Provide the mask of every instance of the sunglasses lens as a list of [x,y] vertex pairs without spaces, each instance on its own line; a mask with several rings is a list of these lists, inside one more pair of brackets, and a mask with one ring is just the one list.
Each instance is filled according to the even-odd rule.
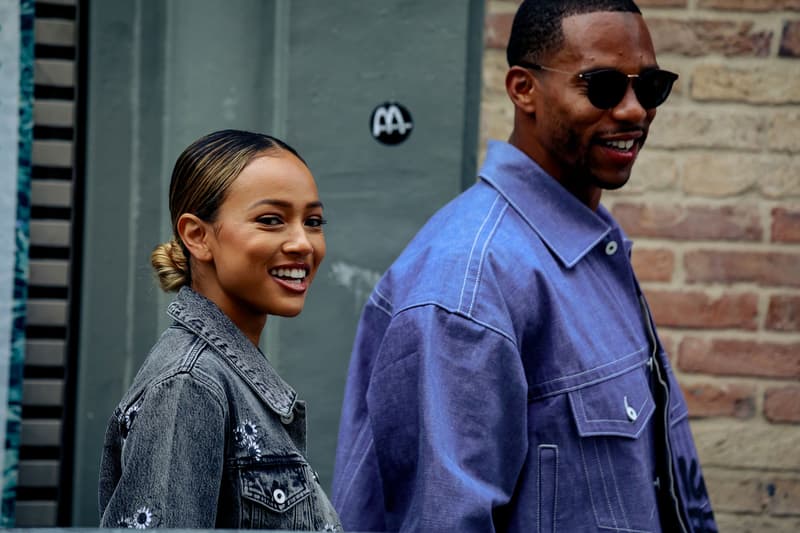
[[[628,88],[629,78],[622,72],[610,69],[605,69],[581,74],[581,78],[587,82],[587,97],[593,105],[600,109],[609,109],[614,107],[622,101]],[[667,71],[658,69],[644,72],[639,76],[633,78],[633,87],[638,100],[644,109],[651,109],[659,106],[666,100],[670,93],[674,82],[678,78],[677,74]]]
[[615,106],[623,99],[628,86],[628,79],[626,75],[619,71],[608,69],[585,73],[581,76],[587,83],[587,96],[591,103],[596,107],[602,109],[609,109]]
[[652,109],[662,104],[670,94],[673,83],[679,77],[672,72],[661,70],[652,70],[644,73],[634,81],[634,88],[636,95],[642,106],[646,109]]

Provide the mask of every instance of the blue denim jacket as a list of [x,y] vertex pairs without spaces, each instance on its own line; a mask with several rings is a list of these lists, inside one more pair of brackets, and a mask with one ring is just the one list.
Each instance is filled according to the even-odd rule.
[[492,142],[478,183],[435,214],[380,280],[363,311],[349,369],[334,475],[333,501],[347,529],[462,532],[717,531],[688,424],[686,405],[652,325],[629,261],[630,243],[604,207],[593,213],[522,153],[507,143]]
[[160,337],[109,421],[102,458],[99,491],[101,527],[220,528],[293,529],[341,531],[339,519],[306,459],[305,407],[292,388],[283,381],[261,353],[212,302],[184,286],[167,310],[175,322]]

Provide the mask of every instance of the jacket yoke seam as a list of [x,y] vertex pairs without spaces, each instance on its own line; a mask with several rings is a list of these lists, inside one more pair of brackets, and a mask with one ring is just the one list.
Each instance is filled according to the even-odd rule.
[[486,322],[479,320],[473,316],[457,309],[451,308],[437,301],[424,301],[413,303],[401,308],[394,314],[392,318],[399,316],[402,313],[416,308],[432,306],[440,309],[448,313],[458,316],[483,328],[491,331],[507,339],[514,347],[518,352],[519,348],[517,342],[514,336],[495,326]]
[[169,373],[154,381],[150,388],[153,389],[181,376],[187,376],[195,382],[200,385],[210,393],[219,407],[225,418],[229,417],[226,403],[224,400],[225,396],[224,392],[221,388],[210,375],[196,367],[189,369],[177,369]]
[[[501,198],[500,194],[497,194],[475,235],[468,255],[467,262],[459,298],[458,309],[463,311],[465,296],[470,292],[472,293],[469,299],[469,304],[466,309],[466,313],[471,313],[479,283],[481,269],[486,248],[508,204],[507,201],[501,208],[499,213],[495,215],[495,209]],[[476,249],[481,245],[481,250],[477,260],[477,265],[473,266],[473,259]],[[494,217],[494,223],[488,233],[485,233],[485,229]]]
[[392,316],[392,305],[389,299],[382,294],[377,287],[372,291],[369,299],[376,307],[390,317]]

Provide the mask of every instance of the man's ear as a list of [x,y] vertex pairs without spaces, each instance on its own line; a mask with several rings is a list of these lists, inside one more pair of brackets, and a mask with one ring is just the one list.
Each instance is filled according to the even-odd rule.
[[539,88],[536,79],[530,70],[517,66],[511,66],[506,75],[506,89],[509,97],[516,108],[528,114],[534,114],[536,110],[535,101],[536,92]]
[[209,224],[205,222],[195,215],[187,213],[183,213],[179,218],[177,222],[177,231],[182,241],[194,259],[204,262],[212,260],[213,256],[207,242],[211,229]]

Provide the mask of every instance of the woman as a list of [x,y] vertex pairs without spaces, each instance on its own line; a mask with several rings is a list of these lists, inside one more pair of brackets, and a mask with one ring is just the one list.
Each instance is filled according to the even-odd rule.
[[339,520],[305,458],[305,408],[292,389],[278,375],[257,346],[268,315],[295,316],[301,312],[308,289],[325,254],[323,210],[312,175],[300,156],[288,145],[267,135],[231,130],[215,132],[194,142],[179,156],[172,174],[169,199],[174,238],[156,248],[151,259],[163,290],[179,292],[167,311],[174,321],[156,343],[109,422],[102,460],[99,488],[101,527],[149,527],[341,530]]

